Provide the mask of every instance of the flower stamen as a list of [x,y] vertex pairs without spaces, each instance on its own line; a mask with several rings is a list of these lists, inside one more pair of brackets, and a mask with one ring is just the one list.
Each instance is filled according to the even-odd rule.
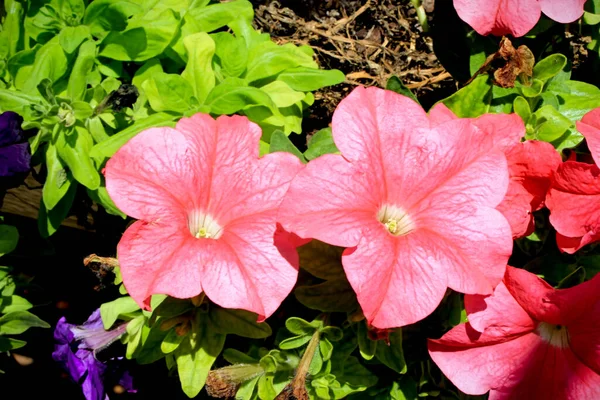
[[188,227],[191,233],[195,238],[200,239],[204,238],[207,239],[218,239],[222,235],[223,231],[222,227],[209,215],[199,211],[192,211],[188,216]]
[[415,224],[406,212],[402,209],[394,205],[383,205],[380,209],[377,215],[378,220],[384,225],[389,233],[395,236],[400,236],[407,235],[415,229]]

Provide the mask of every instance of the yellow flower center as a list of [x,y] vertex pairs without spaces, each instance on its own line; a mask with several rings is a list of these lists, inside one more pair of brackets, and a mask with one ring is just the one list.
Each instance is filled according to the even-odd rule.
[[568,332],[566,327],[561,325],[556,325],[544,322],[542,322],[537,326],[537,331],[541,338],[552,346],[561,348],[565,348],[569,346],[569,337]]
[[394,205],[383,205],[379,210],[377,216],[378,220],[385,226],[389,233],[395,236],[399,236],[406,235],[413,231],[416,228],[414,223],[408,214],[401,208]]
[[222,236],[223,230],[221,226],[209,215],[196,210],[188,214],[188,227],[191,233],[195,238],[199,239],[203,238],[208,239],[217,239]]

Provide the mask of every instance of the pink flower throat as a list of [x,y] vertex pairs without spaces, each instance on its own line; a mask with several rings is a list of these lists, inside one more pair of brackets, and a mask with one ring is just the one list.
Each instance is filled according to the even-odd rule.
[[223,229],[212,216],[200,211],[194,210],[188,214],[188,228],[193,236],[198,239],[204,238],[209,239],[217,239],[221,237],[223,233]]

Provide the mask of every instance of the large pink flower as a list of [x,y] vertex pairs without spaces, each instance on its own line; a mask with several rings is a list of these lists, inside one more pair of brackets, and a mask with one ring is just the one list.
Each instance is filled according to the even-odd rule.
[[298,174],[282,204],[280,220],[284,228],[302,237],[313,238],[335,245],[347,247],[343,255],[343,266],[369,324],[381,329],[400,326],[416,322],[431,313],[439,303],[448,287],[464,293],[490,294],[501,280],[512,248],[510,228],[505,218],[494,208],[502,201],[508,185],[508,169],[504,153],[487,144],[488,138],[469,120],[452,120],[445,123],[431,122],[422,108],[409,98],[381,89],[359,87],[340,103],[333,116],[333,138],[342,155],[325,155],[312,161]]
[[596,165],[573,161],[564,162],[557,170],[547,195],[546,203],[551,212],[550,221],[557,231],[557,245],[563,252],[573,253],[586,245],[600,240],[600,170],[597,165],[600,164],[600,107],[586,114],[582,120],[577,123],[577,128],[584,136]]
[[429,340],[429,352],[432,358],[446,376],[463,392],[474,395],[480,395],[490,391],[490,400],[511,399],[548,399],[583,400],[600,398],[600,295],[600,275],[589,281],[569,289],[559,290],[554,289],[541,279],[525,270],[508,267],[503,281],[491,296],[465,296],[465,306],[469,321],[454,328],[438,340]]
[[220,117],[215,121],[209,115],[197,114],[192,117],[181,119],[175,128],[151,128],[135,136],[108,161],[105,172],[108,192],[118,207],[127,214],[139,220],[126,230],[117,248],[124,283],[130,295],[139,303],[148,306],[149,296],[158,293],[180,298],[189,298],[204,292],[213,301],[223,307],[245,309],[266,317],[272,314],[291,290],[297,277],[297,265],[290,265],[298,259],[290,254],[289,246],[284,243],[286,235],[278,233],[277,240],[282,247],[281,253],[274,243],[277,210],[293,178],[302,167],[298,159],[289,153],[273,153],[259,159],[257,149],[262,130],[245,117]]
[[532,29],[540,18],[542,12],[551,19],[561,23],[569,23],[575,21],[583,15],[583,7],[586,0],[454,0],[454,6],[460,18],[467,23],[481,35],[493,34],[499,36],[510,34],[516,37],[523,36]]
[[[504,152],[508,162],[510,180],[507,193],[497,209],[501,211],[511,226],[514,239],[531,234],[535,228],[532,212],[539,210],[543,207],[546,193],[551,183],[551,177],[561,163],[561,157],[552,145],[546,142],[534,141],[520,142],[525,133],[525,127],[520,117],[515,114],[486,114],[470,121],[479,128],[487,141],[490,149],[497,148]],[[458,118],[444,105],[439,102],[429,113],[432,123],[440,123]]]

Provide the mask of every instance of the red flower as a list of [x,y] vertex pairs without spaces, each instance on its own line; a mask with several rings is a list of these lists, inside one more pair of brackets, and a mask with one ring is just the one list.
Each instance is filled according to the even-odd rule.
[[460,18],[467,23],[481,35],[493,34],[499,36],[510,34],[516,37],[523,36],[532,29],[540,18],[542,12],[551,19],[561,23],[569,23],[575,21],[583,15],[583,6],[586,0],[454,0],[454,6]]
[[551,212],[550,221],[557,231],[557,243],[560,250],[569,253],[573,253],[586,245],[600,240],[600,170],[597,165],[600,161],[600,107],[588,113],[577,124],[577,128],[584,136],[596,165],[573,161],[567,161],[562,163],[555,174],[551,187],[548,192],[546,203]]
[[[245,309],[266,317],[272,314],[291,290],[297,278],[297,258],[290,254],[291,246],[286,244],[286,233],[280,232],[275,240],[277,210],[292,179],[303,166],[296,157],[287,153],[273,153],[258,159],[258,149],[261,129],[244,117],[220,117],[215,121],[209,115],[197,114],[192,117],[181,119],[175,128],[153,128],[140,133],[120,149],[108,162],[105,171],[108,191],[117,206],[127,214],[139,220],[124,233],[117,250],[124,283],[129,293],[137,302],[147,306],[150,295],[158,293],[180,298],[192,297],[204,291],[212,301],[223,307]],[[280,253],[276,245],[284,246]]]
[[[490,149],[497,147],[505,153],[508,163],[510,180],[508,190],[502,202],[497,208],[506,218],[511,226],[513,238],[517,238],[529,235],[536,229],[532,213],[543,207],[546,193],[550,187],[552,175],[561,163],[561,157],[550,143],[535,141],[520,141],[525,133],[525,128],[520,117],[515,114],[487,114],[470,121],[480,129],[485,136]],[[457,118],[445,105],[439,103],[430,110],[430,119],[436,123],[452,120]]]
[[587,400],[600,398],[600,281],[600,274],[591,280],[570,289],[556,290],[535,275],[520,269],[508,267],[503,281],[490,297],[465,295],[465,307],[470,321],[454,328],[438,340],[429,340],[429,353],[434,361],[448,378],[463,392],[474,395],[480,395],[490,391],[490,400],[511,399],[541,399]]
[[383,89],[359,87],[340,103],[333,116],[333,138],[342,155],[325,155],[310,162],[294,180],[280,209],[280,221],[284,228],[302,237],[313,238],[346,248],[342,258],[343,266],[369,324],[382,329],[414,323],[431,313],[440,302],[448,287],[464,293],[490,294],[501,280],[512,248],[510,228],[504,217],[494,208],[503,200],[508,184],[508,170],[504,154],[487,143],[486,137],[470,120],[460,119],[434,125],[420,106],[408,98]]

